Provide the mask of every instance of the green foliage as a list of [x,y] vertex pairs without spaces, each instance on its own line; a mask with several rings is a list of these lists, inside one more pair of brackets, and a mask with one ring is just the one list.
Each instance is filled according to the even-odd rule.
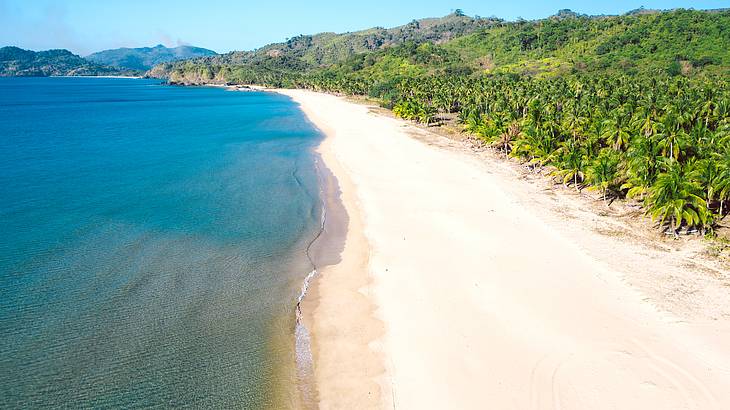
[[393,107],[393,112],[399,117],[427,124],[431,124],[437,111],[432,105],[424,103],[421,101],[413,99],[405,100],[398,103]]
[[585,180],[585,173],[588,163],[585,149],[577,139],[568,139],[563,144],[559,151],[556,161],[557,170],[553,171],[552,175],[559,177],[565,186],[572,182],[576,190],[579,189],[579,184]]
[[[442,18],[415,20],[406,25],[389,29],[377,28],[344,34],[326,33],[296,36],[282,43],[271,44],[253,51],[234,52],[219,56],[198,58],[190,61],[196,66],[207,65],[216,73],[218,67],[241,68],[246,70],[245,80],[268,85],[293,84],[297,77],[303,74],[316,75],[326,68],[338,73],[345,71],[356,71],[376,64],[374,59],[365,56],[409,43],[408,48],[416,48],[423,43],[430,47],[499,23],[497,19],[478,19],[458,14],[452,14]],[[191,70],[187,62],[157,65],[147,74],[152,77],[171,78],[177,73],[174,81],[186,83],[199,83],[199,79]],[[221,82],[241,82],[235,77],[214,77]],[[391,59],[399,56],[383,52],[382,57]],[[423,58],[433,54],[423,49],[420,54]],[[418,64],[436,61],[413,61]],[[446,53],[440,47],[436,47],[439,53]],[[276,80],[270,77],[271,73],[276,73]]]
[[670,76],[678,76],[682,74],[682,70],[679,61],[675,60],[668,65],[667,72]]
[[614,150],[607,148],[603,148],[597,158],[593,160],[588,170],[587,176],[592,188],[601,190],[604,200],[608,199],[609,194],[614,193],[617,187],[620,186],[619,182],[618,167],[620,162],[620,158]]
[[533,75],[543,72],[562,72],[566,70],[581,72],[601,72],[612,71],[628,73],[648,73],[669,72],[673,75],[686,75],[698,70],[727,74],[730,63],[730,35],[727,29],[730,25],[730,11],[709,12],[685,10],[619,16],[599,17],[578,16],[574,14],[564,14],[543,20],[505,24],[462,37],[446,44],[446,48],[459,54],[467,64],[490,71],[505,71]]
[[656,182],[652,187],[646,201],[648,211],[654,220],[658,220],[660,225],[669,224],[672,233],[676,234],[677,228],[684,224],[688,226],[704,228],[711,225],[712,219],[712,214],[706,207],[705,201],[702,197],[702,187],[689,178],[682,166],[676,162],[670,162],[666,171],[658,176]]
[[[392,69],[393,60],[405,61],[432,75],[469,75],[475,72],[495,74],[518,74],[546,78],[579,73],[672,75],[693,77],[730,74],[730,32],[730,11],[702,11],[684,10],[631,13],[621,16],[583,16],[565,9],[549,19],[509,23],[496,19],[473,18],[456,13],[440,19],[424,19],[391,29],[378,28],[345,34],[324,33],[310,36],[297,36],[282,43],[268,45],[258,50],[190,60],[196,65],[206,65],[215,73],[219,67],[246,69],[244,76],[213,76],[219,82],[238,82],[244,80],[262,83],[273,81],[278,84],[292,84],[301,76],[317,76],[326,71],[341,76],[354,74],[366,79],[383,67],[388,68],[376,82],[390,81],[390,74],[403,74]],[[175,72],[180,81],[194,83],[199,79],[189,73],[188,62],[159,65],[149,72],[149,76],[171,78]]]

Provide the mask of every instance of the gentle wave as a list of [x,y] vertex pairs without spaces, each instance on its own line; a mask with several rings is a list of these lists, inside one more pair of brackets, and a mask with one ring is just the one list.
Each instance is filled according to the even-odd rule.
[[296,364],[299,381],[299,387],[305,407],[316,407],[316,391],[314,379],[314,361],[311,348],[311,339],[309,331],[303,321],[303,317],[301,305],[307,295],[310,286],[317,274],[317,264],[311,254],[312,247],[316,242],[324,234],[327,217],[327,211],[324,199],[324,182],[321,172],[316,172],[320,190],[320,207],[321,211],[320,226],[317,233],[307,246],[306,250],[306,254],[310,262],[314,268],[304,279],[300,293],[297,299],[296,310],[295,340]]

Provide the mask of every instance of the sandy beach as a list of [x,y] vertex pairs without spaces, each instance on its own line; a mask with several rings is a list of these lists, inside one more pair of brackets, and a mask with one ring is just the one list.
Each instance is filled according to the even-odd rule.
[[323,161],[336,179],[340,206],[343,246],[333,246],[340,255],[321,271],[303,306],[311,336],[320,408],[589,409],[730,409],[730,276],[727,269],[701,258],[699,245],[675,246],[674,242],[646,239],[615,217],[588,209],[579,198],[545,188],[545,182],[526,180],[509,165],[468,150],[464,145],[334,96],[304,91],[285,91],[327,136],[319,149]]

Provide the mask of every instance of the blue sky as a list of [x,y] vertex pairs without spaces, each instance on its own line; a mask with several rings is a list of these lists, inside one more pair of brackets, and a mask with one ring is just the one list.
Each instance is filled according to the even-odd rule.
[[390,27],[404,24],[415,18],[445,15],[458,8],[470,15],[495,16],[511,20],[521,17],[528,19],[546,17],[563,8],[590,14],[617,14],[643,6],[650,8],[674,8],[678,7],[702,9],[729,7],[728,0],[664,1],[638,0],[584,1],[551,1],[529,0],[506,1],[478,0],[368,0],[364,1],[342,0],[305,0],[299,1],[279,0],[227,0],[127,0],[117,1],[93,0],[0,0],[0,46],[13,45],[36,50],[54,48],[66,48],[82,55],[108,48],[149,46],[161,43],[166,45],[191,44],[222,52],[251,49],[299,34],[312,34],[325,31],[345,32],[376,26]]

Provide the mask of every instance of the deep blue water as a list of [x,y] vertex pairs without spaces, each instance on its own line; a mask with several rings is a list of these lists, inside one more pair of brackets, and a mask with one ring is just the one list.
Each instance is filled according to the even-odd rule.
[[197,408],[274,407],[296,403],[296,394],[285,390],[294,383],[294,304],[304,277],[311,269],[304,250],[320,226],[320,199],[312,148],[321,138],[290,99],[276,94],[233,92],[220,89],[169,87],[152,80],[74,78],[0,78],[0,351],[0,407],[21,408],[58,407],[193,407]]

